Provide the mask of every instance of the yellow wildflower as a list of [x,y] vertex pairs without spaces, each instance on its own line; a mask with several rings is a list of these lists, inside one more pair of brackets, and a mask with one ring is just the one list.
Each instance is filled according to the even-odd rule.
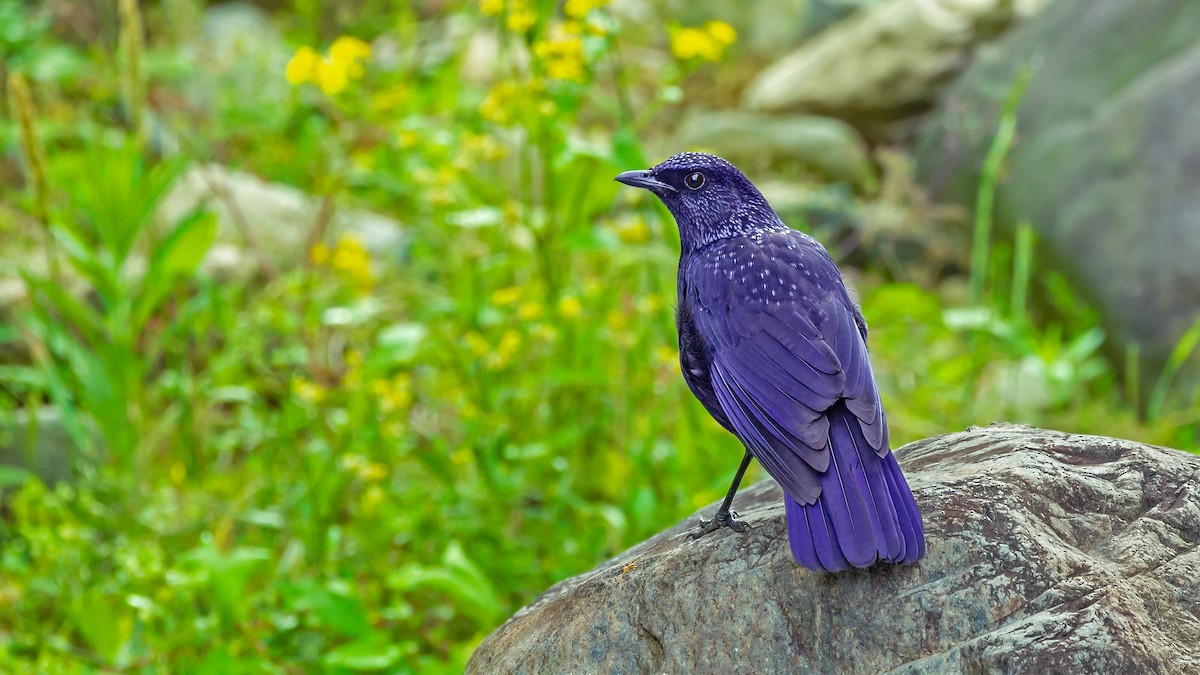
[[339,240],[330,257],[329,265],[335,272],[354,283],[360,290],[369,291],[373,284],[373,278],[370,257],[364,246],[355,237],[345,236]]
[[543,313],[543,308],[539,303],[530,301],[521,304],[518,310],[517,315],[519,319],[528,321],[535,320],[541,317]]
[[489,162],[496,161],[505,157],[507,153],[506,147],[492,135],[467,133],[463,138],[463,145],[467,151]]
[[529,0],[512,0],[508,13],[506,21],[506,25],[509,30],[515,33],[523,33],[529,30],[537,21],[537,15],[535,10]]
[[581,18],[587,15],[591,10],[601,8],[608,4],[609,0],[567,0],[564,7],[564,13],[568,16],[574,18]]
[[501,307],[514,304],[520,300],[523,294],[522,288],[516,285],[494,291],[491,295],[491,300],[492,304]]
[[561,316],[568,319],[576,319],[582,314],[582,304],[575,296],[566,296],[561,298],[558,304],[558,310]]
[[346,454],[341,459],[341,468],[367,483],[382,481],[387,475],[387,469],[384,465],[369,461],[366,457],[356,454]]
[[397,133],[397,140],[398,144],[401,149],[409,149],[417,145],[420,139],[420,135],[416,132],[411,130],[405,130]]
[[313,80],[317,69],[320,63],[320,57],[315,50],[307,46],[301,46],[288,62],[285,71],[285,78],[291,85],[299,85]]
[[371,56],[371,50],[370,45],[358,38],[349,36],[341,36],[332,43],[329,52],[329,61],[342,66],[349,76],[354,79],[358,79],[364,76],[362,62]]
[[581,39],[576,36],[565,35],[538,42],[534,48],[534,52],[543,62],[546,76],[552,79],[582,82],[585,78],[583,47]]
[[689,60],[695,58],[708,61],[716,61],[720,59],[725,49],[736,40],[736,32],[728,23],[717,21],[711,21],[701,27],[689,28],[676,28],[671,35],[671,50],[676,57],[682,60]]
[[320,385],[300,377],[296,377],[292,379],[291,388],[294,395],[301,400],[310,404],[317,405],[324,401],[327,393],[324,387]]
[[407,373],[401,373],[390,379],[377,379],[371,382],[371,393],[378,401],[382,412],[387,413],[408,408],[412,401],[411,388],[411,376]]
[[450,457],[452,464],[462,467],[469,465],[473,460],[474,454],[468,447],[460,447],[451,452]]
[[387,467],[379,463],[372,462],[364,465],[358,473],[359,477],[366,482],[378,482],[387,477]]
[[384,490],[377,485],[371,485],[363,491],[361,499],[361,506],[364,513],[369,515],[374,513],[385,498]]
[[731,45],[736,41],[737,35],[735,29],[728,23],[721,21],[710,21],[704,25],[706,30],[712,38],[722,45],[727,46]]
[[513,358],[519,351],[521,347],[521,335],[515,330],[509,329],[502,335],[498,344],[493,352],[487,355],[485,363],[490,369],[499,369],[507,367]]
[[630,244],[641,244],[649,241],[651,232],[648,224],[644,218],[633,218],[622,222],[618,225],[617,232],[618,237],[622,242]]
[[370,101],[370,110],[374,113],[385,113],[399,108],[409,97],[409,88],[404,85],[396,85],[372,94]]
[[498,15],[503,11],[505,3],[504,0],[480,0],[479,4],[480,10],[484,15]]
[[472,331],[463,336],[467,346],[476,357],[482,357],[486,355],[491,351],[490,346],[485,338],[477,332]]
[[606,322],[607,326],[612,332],[617,333],[622,332],[628,325],[628,318],[625,313],[619,310],[611,310],[606,317]]
[[442,166],[434,173],[435,181],[438,186],[445,187],[455,184],[458,180],[458,174],[453,167],[447,166]]
[[361,354],[356,350],[352,349],[347,351],[344,358],[347,368],[342,380],[342,384],[345,388],[354,389],[358,387],[362,381],[363,369],[363,362]]
[[316,266],[324,265],[328,262],[330,255],[329,247],[324,242],[315,243],[310,250],[310,259]]
[[326,95],[337,95],[346,89],[350,80],[363,78],[364,72],[363,62],[371,55],[370,45],[355,37],[343,36],[336,39],[331,46],[328,55],[323,57],[311,48],[306,46],[300,47],[289,62],[285,70],[285,77],[290,84],[297,85],[307,83],[315,83]]
[[518,113],[528,110],[536,104],[545,88],[544,82],[539,78],[534,78],[519,83],[508,80],[499,82],[493,87],[479,107],[480,114],[485,120],[502,125],[510,124]]
[[510,358],[516,354],[520,348],[521,344],[520,334],[516,330],[509,329],[502,335],[496,351],[505,358]]
[[347,88],[349,81],[347,69],[339,65],[331,63],[327,61],[322,61],[317,69],[316,78],[316,83],[324,93],[331,96],[341,93]]
[[661,309],[663,304],[662,297],[656,294],[652,294],[641,297],[636,301],[635,306],[638,312],[644,314],[652,314],[657,312]]
[[480,105],[479,110],[482,117],[486,120],[499,124],[508,124],[512,118],[510,104],[516,99],[517,87],[513,82],[503,81],[498,83],[493,87]]
[[669,347],[664,345],[660,345],[654,349],[654,361],[657,365],[665,367],[677,367],[679,357],[677,348]]
[[558,336],[558,332],[556,328],[550,325],[542,323],[535,323],[530,330],[531,335],[536,339],[544,342],[551,343],[555,341]]

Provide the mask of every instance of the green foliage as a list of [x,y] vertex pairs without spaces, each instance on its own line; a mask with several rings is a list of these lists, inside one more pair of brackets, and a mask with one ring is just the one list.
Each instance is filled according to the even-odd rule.
[[[93,67],[31,75],[40,110],[37,135],[49,158],[47,194],[35,198],[33,185],[3,187],[0,225],[16,244],[4,260],[24,282],[30,298],[0,320],[0,414],[51,404],[72,440],[73,480],[49,486],[25,469],[0,466],[0,672],[458,672],[482,636],[552,583],[591,566],[720,496],[742,450],[694,401],[679,378],[671,310],[678,242],[660,207],[640,194],[617,191],[615,172],[649,164],[638,140],[669,129],[700,53],[720,54],[720,26],[697,31],[621,25],[603,2],[448,4],[445,17],[381,11],[382,3],[292,3],[294,12],[274,17],[301,45],[286,72],[270,72],[287,95],[265,104],[234,70],[208,80],[213,90],[180,102],[208,58],[165,39],[151,13],[140,63],[147,94],[139,123],[112,113],[132,89],[129,70]],[[869,269],[861,289],[895,444],[1002,418],[1196,447],[1196,419],[1181,416],[1164,373],[1157,422],[1141,422],[1103,359],[1097,321],[1058,278],[1038,268],[1031,228],[1008,240],[985,229],[975,243],[977,292],[961,304],[963,278],[933,288],[897,283]],[[320,195],[326,207],[293,227],[307,243],[300,256],[273,251],[202,210],[165,222],[160,206],[189,166],[217,159]],[[48,37],[43,14],[0,0],[0,45],[23,72],[35,72],[40,54],[68,53],[90,65],[118,62],[111,52],[84,55]],[[331,227],[330,213],[348,204],[394,215],[404,223],[404,250],[368,251],[361,240]],[[501,67],[492,78],[468,78],[467,35],[492,30]],[[218,241],[238,246],[250,269],[216,273],[202,263]],[[659,69],[627,68],[630,44],[651,44]],[[6,157],[19,148],[11,121],[2,120]],[[690,39],[690,56],[671,57],[669,42]],[[1194,330],[1173,364],[1195,349]],[[379,40],[366,47],[338,32]]]

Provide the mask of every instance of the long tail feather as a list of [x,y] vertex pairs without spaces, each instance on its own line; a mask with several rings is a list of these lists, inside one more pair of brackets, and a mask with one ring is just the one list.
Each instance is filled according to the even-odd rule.
[[895,563],[912,563],[925,553],[925,545],[920,515],[914,499],[893,454],[888,451],[882,458],[867,441],[860,422],[841,401],[829,410],[831,463],[829,469],[820,476],[821,495],[814,503],[805,505],[789,497],[785,497],[790,547],[797,563],[813,570],[838,571],[852,565],[863,569],[879,561]]

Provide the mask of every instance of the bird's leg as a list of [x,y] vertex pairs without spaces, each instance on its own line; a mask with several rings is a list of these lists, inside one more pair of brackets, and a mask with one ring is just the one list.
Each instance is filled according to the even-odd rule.
[[699,538],[722,527],[728,527],[737,532],[744,532],[749,527],[744,523],[735,519],[737,512],[731,512],[730,508],[735,494],[752,458],[752,454],[747,450],[731,484],[728,492],[712,521],[700,520],[700,529],[691,535],[692,541]]

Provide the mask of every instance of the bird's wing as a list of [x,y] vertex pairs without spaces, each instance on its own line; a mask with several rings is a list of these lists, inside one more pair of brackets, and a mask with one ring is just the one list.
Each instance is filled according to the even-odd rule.
[[860,424],[867,443],[881,456],[887,453],[886,427],[866,348],[853,307],[835,264],[815,241],[791,232],[771,236],[752,244],[731,242],[699,264],[690,265],[687,277],[694,304],[693,319],[711,355],[710,376],[719,402],[739,437],[792,498],[808,505],[820,495],[819,476],[828,469],[831,459],[829,409],[842,399]]

